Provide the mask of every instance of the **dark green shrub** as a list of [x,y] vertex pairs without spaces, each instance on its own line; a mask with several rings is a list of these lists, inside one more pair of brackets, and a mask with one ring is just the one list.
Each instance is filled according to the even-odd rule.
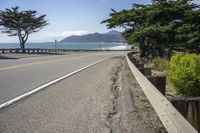
[[167,76],[170,84],[175,90],[178,95],[181,94],[187,96],[200,96],[200,55],[192,54],[185,54],[187,55],[181,54],[180,53],[175,55],[171,58],[171,60],[169,64],[169,68]]

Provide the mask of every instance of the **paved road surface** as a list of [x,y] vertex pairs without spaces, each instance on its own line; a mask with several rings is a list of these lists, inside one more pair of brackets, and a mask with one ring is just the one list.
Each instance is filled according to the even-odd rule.
[[[127,64],[123,57],[115,57],[84,70],[47,88],[24,99],[0,111],[0,132],[5,133],[82,133],[156,133],[161,133],[165,131],[156,114],[142,91],[139,87],[137,83],[127,66]],[[106,53],[101,55],[96,54],[91,57],[87,57],[92,61],[113,55]],[[85,58],[83,55],[77,57],[77,65]],[[54,70],[44,65],[40,65],[44,67],[42,70],[49,69]],[[65,65],[68,63],[62,62],[61,64]],[[71,60],[72,56],[68,59]],[[51,64],[54,66],[58,66]]]
[[[25,58],[25,56],[19,55],[14,56],[18,59],[14,59],[0,60],[0,104],[1,104],[24,93],[44,84],[52,80],[57,78],[74,71],[88,65],[103,59],[106,58],[111,57],[115,55],[125,55],[126,52],[83,52],[81,53],[65,55],[37,56],[26,56],[29,58]],[[11,57],[10,54],[9,57]]]

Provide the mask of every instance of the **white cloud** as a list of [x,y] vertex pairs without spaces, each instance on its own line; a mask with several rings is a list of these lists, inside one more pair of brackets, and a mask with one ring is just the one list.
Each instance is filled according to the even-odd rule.
[[87,31],[82,30],[78,30],[76,31],[70,31],[56,32],[53,33],[53,32],[50,33],[46,31],[47,32],[40,32],[36,34],[39,35],[40,33],[40,37],[46,38],[49,37],[47,38],[52,37],[66,37],[74,35],[82,35],[90,33]]
[[90,33],[87,31],[79,30],[81,31],[69,31],[61,32],[60,35],[61,36],[65,37],[75,35],[84,35]]
[[76,31],[70,31],[56,32],[52,33],[54,32],[48,33],[50,32],[39,32],[35,34],[31,35],[28,41],[31,42],[47,42],[51,41],[49,42],[56,40],[54,39],[60,40],[64,39],[66,37],[74,35],[82,35],[90,33],[87,31],[82,30],[78,30]]
[[[30,35],[28,41],[29,42],[49,42],[49,41],[51,42],[55,40],[55,39],[60,40],[64,39],[66,37],[74,35],[82,35],[90,33],[87,31],[82,30],[78,30],[76,31],[71,31],[55,32],[41,31],[37,33],[31,34]],[[11,43],[15,42],[17,43],[19,42],[18,37],[9,37],[5,34],[1,34],[0,37],[0,43]]]
[[195,0],[192,2],[200,4],[200,0]]

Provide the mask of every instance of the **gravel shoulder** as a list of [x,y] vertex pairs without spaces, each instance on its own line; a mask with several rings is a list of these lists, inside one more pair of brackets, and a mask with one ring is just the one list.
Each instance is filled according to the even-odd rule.
[[121,96],[119,99],[120,112],[122,113],[121,117],[121,123],[122,131],[126,133],[126,132],[131,133],[165,133],[167,132],[165,128],[161,122],[158,116],[148,100],[144,93],[140,87],[131,71],[128,66],[128,64],[125,60],[123,63],[123,67],[121,73],[121,85],[123,89],[123,91],[121,91]]
[[143,133],[166,132],[158,117],[153,109],[128,68],[125,58],[120,56],[105,61],[87,69],[51,86],[16,103],[0,111],[0,132],[5,133],[13,132],[17,133],[26,132],[31,132],[66,133],[108,133]]

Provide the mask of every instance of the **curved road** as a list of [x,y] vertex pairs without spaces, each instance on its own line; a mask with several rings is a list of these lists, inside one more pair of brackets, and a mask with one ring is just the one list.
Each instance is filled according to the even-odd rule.
[[0,104],[1,104],[7,101],[27,92],[35,88],[51,81],[62,76],[67,74],[84,67],[93,63],[101,60],[107,58],[119,55],[124,55],[128,52],[85,52],[81,53],[65,55],[41,56],[24,58],[5,60],[0,60]]
[[68,74],[86,66],[93,64],[104,59],[110,58],[109,59],[88,68],[44,89],[39,92],[25,98],[5,108],[0,109],[0,133],[24,133],[28,132],[41,133],[124,133],[122,132],[131,133],[165,133],[166,131],[148,100],[142,91],[134,76],[130,74],[129,68],[124,56],[127,52],[90,52],[88,53],[81,53],[66,55],[48,56],[21,58],[17,60],[0,60],[0,97],[2,103],[15,97],[34,89],[35,88],[64,75]]

